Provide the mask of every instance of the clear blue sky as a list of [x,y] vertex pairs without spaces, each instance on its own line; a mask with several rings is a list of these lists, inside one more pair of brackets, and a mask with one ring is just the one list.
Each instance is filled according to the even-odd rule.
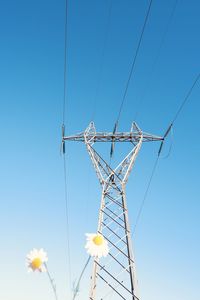
[[[64,17],[64,1],[41,0],[29,1],[22,0],[0,1],[0,125],[1,147],[0,231],[1,241],[0,300],[54,300],[46,274],[28,274],[24,263],[26,254],[34,247],[43,247],[48,253],[50,270],[57,284],[59,300],[70,299],[68,269],[66,257],[66,225],[64,192],[63,161],[59,153],[61,137],[63,87]],[[199,300],[199,291],[200,247],[199,230],[200,226],[199,159],[200,148],[199,137],[200,128],[199,117],[200,105],[199,101],[200,83],[194,90],[189,101],[175,123],[172,152],[169,158],[160,160],[135,236],[134,245],[141,300]],[[66,130],[68,134],[84,130],[93,116],[98,131],[111,131],[118,112],[128,74],[147,7],[149,1],[113,0],[110,22],[108,27],[109,0],[69,0],[67,75],[67,93]],[[176,8],[172,16],[175,0],[163,1],[154,0],[136,66],[120,120],[120,130],[128,131],[135,116],[138,124],[143,130],[156,134],[163,134],[200,69],[199,55],[200,51],[200,5],[199,1],[177,1]],[[84,248],[85,232],[95,232],[100,198],[100,188],[84,144],[67,144],[67,170],[72,279],[77,278],[87,257]],[[127,198],[131,225],[134,226],[135,219],[146,188],[159,145],[144,145],[127,186]],[[88,300],[90,265],[81,286],[81,292],[78,300]],[[162,154],[167,153],[168,143]],[[115,157],[117,161],[118,156],[116,147]]]

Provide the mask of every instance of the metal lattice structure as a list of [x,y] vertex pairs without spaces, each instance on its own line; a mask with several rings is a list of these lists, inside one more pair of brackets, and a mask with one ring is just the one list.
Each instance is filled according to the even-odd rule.
[[[107,299],[111,292],[114,300],[124,299],[125,300],[139,300],[134,256],[132,247],[131,234],[129,223],[125,189],[127,181],[139,151],[143,142],[158,141],[163,141],[163,137],[155,136],[141,131],[137,125],[133,123],[130,132],[100,133],[96,132],[95,127],[93,122],[91,122],[85,132],[75,135],[67,137],[63,136],[63,143],[66,141],[80,141],[85,143],[102,188],[101,202],[100,207],[97,232],[101,234],[108,241],[109,249],[109,254],[106,258],[94,259],[89,300],[100,300]],[[116,142],[129,142],[133,145],[132,149],[119,165],[114,169],[106,162],[94,148],[95,142],[110,142],[114,144]]]

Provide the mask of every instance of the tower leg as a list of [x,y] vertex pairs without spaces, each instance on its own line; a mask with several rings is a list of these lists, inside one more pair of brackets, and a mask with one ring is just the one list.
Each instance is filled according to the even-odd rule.
[[[110,249],[108,257],[99,260],[95,258],[93,264],[93,268],[91,280],[91,286],[89,298],[91,300],[101,300],[108,293],[115,293],[115,299],[138,300],[136,292],[137,281],[136,278],[134,257],[131,242],[131,235],[128,217],[128,213],[125,194],[125,184],[121,184],[117,179],[117,175],[114,170],[110,169],[110,174],[104,184],[103,183],[101,202],[99,213],[98,226],[97,232],[103,235],[107,241]],[[100,280],[101,284],[99,286]]]

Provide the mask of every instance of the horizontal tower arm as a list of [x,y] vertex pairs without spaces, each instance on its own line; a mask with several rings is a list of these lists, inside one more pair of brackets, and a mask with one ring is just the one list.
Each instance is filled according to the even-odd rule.
[[[137,133],[129,133],[131,132],[125,133],[121,133],[119,132],[114,134],[112,133],[98,133],[98,132],[94,134],[89,134],[87,135],[88,139],[93,139],[93,142],[119,142],[131,142],[135,143],[139,142],[141,134]],[[63,140],[66,141],[74,141],[85,142],[84,132],[79,134],[70,136],[63,137]],[[164,140],[164,138],[159,136],[152,135],[147,133],[143,133],[143,142],[160,141]]]

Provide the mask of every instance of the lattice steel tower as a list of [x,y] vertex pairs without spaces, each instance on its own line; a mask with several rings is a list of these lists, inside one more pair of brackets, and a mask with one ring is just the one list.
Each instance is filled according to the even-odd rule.
[[[136,123],[133,123],[130,132],[124,132],[106,133],[96,132],[95,127],[92,121],[84,132],[76,135],[65,137],[63,132],[63,146],[65,141],[79,141],[84,142],[86,146],[95,169],[102,188],[101,202],[100,206],[97,232],[103,235],[108,242],[109,248],[109,254],[106,258],[94,259],[91,280],[91,288],[89,298],[91,300],[98,300],[111,299],[110,296],[115,300],[123,299],[126,300],[139,300],[135,267],[135,263],[131,239],[131,234],[128,217],[125,188],[127,181],[139,151],[143,142],[159,141],[163,141],[163,137],[156,136],[142,132],[139,128]],[[95,142],[110,142],[114,144],[116,142],[130,142],[133,148],[118,166],[114,169],[106,162],[94,148]]]

